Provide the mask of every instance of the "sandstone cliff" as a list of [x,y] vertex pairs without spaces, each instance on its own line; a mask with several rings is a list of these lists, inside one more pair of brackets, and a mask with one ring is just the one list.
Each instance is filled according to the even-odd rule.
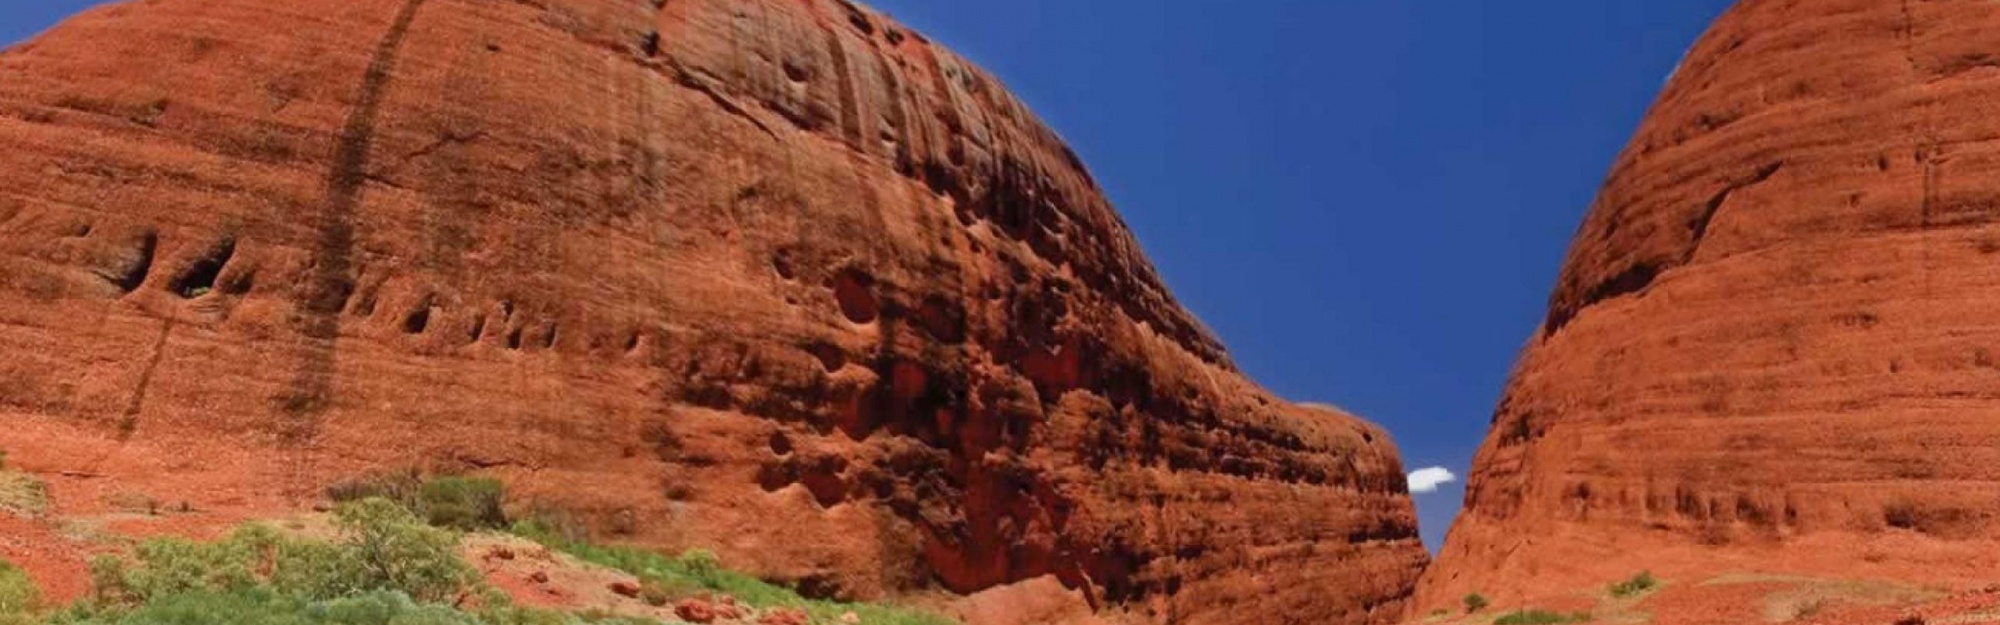
[[1107,613],[1170,623],[1381,622],[1398,614],[1424,561],[1395,449],[1379,429],[1342,413],[1284,403],[1242,377],[1215,339],[1174,301],[1074,154],[987,74],[872,11],[837,0],[317,0],[156,0],[103,6],[0,56],[0,446],[80,507],[124,491],[191,500],[195,509],[225,515],[309,505],[326,485],[378,466],[479,471],[508,479],[522,508],[568,511],[617,540],[716,548],[725,560],[820,595],[867,597],[927,586],[965,593],[1054,578]]
[[1725,571],[1772,571],[1949,583],[1990,577],[2000,536],[2000,445],[2000,359],[2000,231],[1995,172],[2000,172],[2000,4],[1976,1],[1849,0],[1804,2],[1745,0],[1722,17],[1692,50],[1621,157],[1575,238],[1544,324],[1520,358],[1470,478],[1466,510],[1419,591],[1426,610],[1478,589],[1505,600],[1536,588],[1594,585],[1650,569],[1691,582]]

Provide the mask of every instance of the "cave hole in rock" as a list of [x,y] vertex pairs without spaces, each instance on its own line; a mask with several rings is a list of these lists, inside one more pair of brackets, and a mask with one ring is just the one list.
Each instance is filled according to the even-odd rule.
[[826,372],[835,372],[845,367],[847,363],[847,357],[844,351],[839,347],[830,343],[818,342],[809,346],[808,350],[820,363]]
[[435,304],[435,297],[431,295],[425,295],[413,309],[406,314],[401,324],[403,332],[407,334],[422,334],[428,329]]
[[769,438],[768,444],[773,453],[781,457],[789,455],[794,451],[794,445],[784,431],[774,431]]
[[220,274],[236,252],[234,239],[224,239],[217,245],[195,261],[168,285],[170,290],[184,299],[191,299],[205,295],[212,291]]
[[367,318],[372,317],[378,304],[379,285],[368,287],[366,291],[362,292],[360,298],[355,304],[352,314],[359,317]]
[[629,354],[638,351],[642,344],[643,336],[641,332],[634,330],[627,337],[624,347],[624,351]]
[[847,497],[848,485],[843,475],[847,467],[845,460],[837,458],[823,458],[813,464],[799,476],[798,483],[802,484],[822,508],[830,508],[845,501]]
[[509,332],[506,337],[506,347],[511,350],[518,350],[522,348],[523,340],[524,328],[517,327]]
[[780,277],[786,280],[793,280],[797,278],[797,271],[794,262],[790,256],[789,252],[782,251],[773,255],[772,262],[773,268]]
[[918,325],[933,338],[946,344],[960,344],[966,340],[966,316],[963,308],[956,303],[942,296],[933,295],[927,298],[918,312]]
[[766,492],[776,492],[798,482],[797,467],[789,460],[778,462],[766,463],[759,468],[757,479],[760,488]]
[[158,241],[157,233],[149,231],[143,234],[139,242],[135,257],[118,278],[116,283],[121,291],[128,294],[135,291],[141,287],[149,275],[156,256]]
[[468,332],[468,338],[470,342],[476,343],[483,337],[487,319],[485,314],[475,316]]
[[843,314],[849,321],[859,324],[873,323],[881,316],[881,303],[874,291],[875,281],[871,275],[856,269],[847,269],[835,276],[833,286],[835,297]]

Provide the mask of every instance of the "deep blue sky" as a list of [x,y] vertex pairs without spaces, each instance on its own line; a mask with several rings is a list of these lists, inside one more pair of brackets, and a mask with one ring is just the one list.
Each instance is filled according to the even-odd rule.
[[[1409,467],[1444,466],[1463,476],[1480,441],[1512,360],[1537,323],[1569,239],[1609,165],[1680,56],[1727,0],[1495,2],[1488,0],[875,0],[871,3],[993,71],[1068,139],[1088,163],[1179,297],[1223,337],[1243,369],[1286,398],[1337,404],[1390,428]],[[34,0],[0,3],[0,41],[16,41],[95,1]],[[1464,494],[1458,483],[1417,499],[1427,542],[1441,539]]]

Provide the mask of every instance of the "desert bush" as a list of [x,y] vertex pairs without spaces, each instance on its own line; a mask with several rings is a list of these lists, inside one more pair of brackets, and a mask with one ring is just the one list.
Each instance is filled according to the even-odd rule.
[[1492,625],[1558,625],[1587,622],[1591,620],[1590,615],[1582,612],[1572,613],[1560,613],[1539,609],[1535,610],[1523,610],[1505,614],[1494,621]]
[[448,531],[423,524],[413,513],[386,499],[372,498],[341,505],[334,514],[343,540],[329,543],[290,539],[264,526],[247,526],[221,541],[206,544],[178,539],[154,539],[139,546],[130,565],[112,558],[93,562],[91,570],[99,604],[147,605],[182,596],[224,597],[228,601],[242,601],[252,591],[267,591],[277,595],[311,601],[322,601],[374,592],[397,592],[420,602],[444,602],[474,586],[474,572],[456,554],[457,537]]
[[0,623],[9,623],[11,619],[19,619],[39,608],[41,600],[39,589],[25,571],[9,562],[0,559]]
[[[343,534],[346,549],[335,557],[355,560],[353,572],[359,585],[368,590],[400,590],[419,601],[443,601],[469,586],[474,578],[474,571],[456,555],[457,537],[448,531],[424,524],[408,510],[385,499],[368,499],[339,507],[336,512],[336,520]],[[349,573],[342,568],[335,568],[334,574]]]
[[1613,597],[1626,598],[1642,594],[1659,587],[1659,581],[1648,571],[1639,574],[1627,580],[1612,584],[1608,590]]
[[46,484],[32,475],[12,471],[0,470],[0,512],[29,517],[37,517],[47,512],[51,504]]
[[[11,620],[0,609],[0,625],[658,625],[656,621],[600,614],[573,614],[513,606],[505,594],[478,584],[475,572],[456,556],[457,534],[425,523],[417,514],[388,499],[372,497],[342,503],[334,514],[341,536],[333,543],[293,538],[261,526],[248,526],[217,542],[205,543],[159,538],[138,546],[130,558],[101,557],[90,564],[94,593],[86,600],[36,620]],[[0,606],[7,606],[7,575],[0,571]]]
[[368,473],[333,485],[326,490],[329,498],[338,503],[352,503],[370,499],[385,499],[415,513],[433,525],[467,531],[502,529],[508,525],[502,506],[504,499],[504,486],[500,481],[489,478],[457,476],[438,476],[426,479],[416,469],[396,469]]
[[412,510],[417,509],[424,482],[421,473],[413,468],[374,471],[331,485],[327,490],[327,496],[336,503],[350,503],[372,498],[386,499]]
[[1469,614],[1479,612],[1490,606],[1489,599],[1478,593],[1472,593],[1464,596],[1462,602],[1465,612]]
[[500,481],[487,477],[436,477],[423,483],[416,508],[433,525],[469,531],[506,528],[507,520],[502,505],[504,501],[504,487]]

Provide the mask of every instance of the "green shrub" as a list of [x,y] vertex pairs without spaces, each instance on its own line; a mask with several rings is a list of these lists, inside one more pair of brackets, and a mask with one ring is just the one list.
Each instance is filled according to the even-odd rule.
[[1493,625],[1558,625],[1587,622],[1591,620],[1591,615],[1581,612],[1565,614],[1543,610],[1522,610],[1506,614],[1493,621]]
[[328,543],[289,539],[264,526],[249,526],[216,543],[199,543],[177,539],[155,539],[138,546],[131,566],[114,559],[98,559],[91,567],[97,603],[111,605],[151,605],[170,598],[195,595],[240,601],[253,590],[304,600],[321,601],[374,592],[398,592],[420,602],[446,602],[475,585],[475,573],[456,555],[457,537],[448,531],[426,525],[410,512],[387,499],[373,498],[341,505],[334,514],[342,542]]
[[490,478],[466,477],[437,477],[423,483],[416,508],[433,525],[469,531],[506,528],[507,522],[502,506],[504,499],[504,485],[498,480]]
[[416,513],[433,525],[467,531],[502,529],[508,525],[502,506],[504,499],[504,484],[492,478],[454,476],[441,476],[425,479],[416,469],[398,469],[373,472],[330,486],[327,491],[328,497],[338,503],[352,503],[370,499],[385,499]]
[[124,560],[108,555],[101,555],[94,558],[89,565],[89,572],[92,585],[91,601],[99,605],[116,605],[128,603],[134,600],[135,596],[127,583],[128,575]]
[[1660,582],[1649,572],[1642,572],[1630,579],[1613,584],[1609,588],[1609,592],[1613,597],[1626,598],[1642,594],[1658,587]]
[[[373,497],[345,502],[334,512],[341,539],[329,542],[291,538],[264,527],[248,526],[213,544],[161,538],[140,545],[129,560],[106,556],[93,561],[89,567],[95,591],[89,599],[36,620],[0,614],[0,625],[658,625],[657,621],[593,614],[579,615],[513,606],[504,593],[479,585],[475,571],[456,556],[457,534],[425,524],[416,514],[388,499]],[[0,569],[0,606],[8,605],[9,576]]]
[[162,597],[122,610],[75,610],[51,619],[49,625],[573,625],[582,621],[556,613],[504,607],[482,612],[466,611],[443,605],[420,603],[398,592],[377,591],[321,601],[310,601],[264,588],[255,588],[223,593],[195,593]]
[[365,590],[399,590],[419,601],[444,601],[470,585],[476,573],[457,556],[457,536],[443,529],[427,526],[408,510],[390,501],[377,498],[344,505],[336,509],[336,519],[345,540],[346,552],[334,554],[342,559],[353,558],[352,570],[343,565],[329,568],[334,575],[350,573],[359,574],[354,581]]
[[1472,593],[1465,596],[1462,601],[1465,611],[1467,614],[1476,613],[1485,609],[1490,606],[1489,599],[1478,593]]
[[23,570],[8,562],[0,559],[0,623],[5,623],[7,618],[22,616],[37,610],[40,606],[40,590]]
[[372,498],[387,499],[412,510],[417,510],[424,482],[420,473],[413,468],[373,471],[328,487],[327,496],[336,503],[350,503]]

